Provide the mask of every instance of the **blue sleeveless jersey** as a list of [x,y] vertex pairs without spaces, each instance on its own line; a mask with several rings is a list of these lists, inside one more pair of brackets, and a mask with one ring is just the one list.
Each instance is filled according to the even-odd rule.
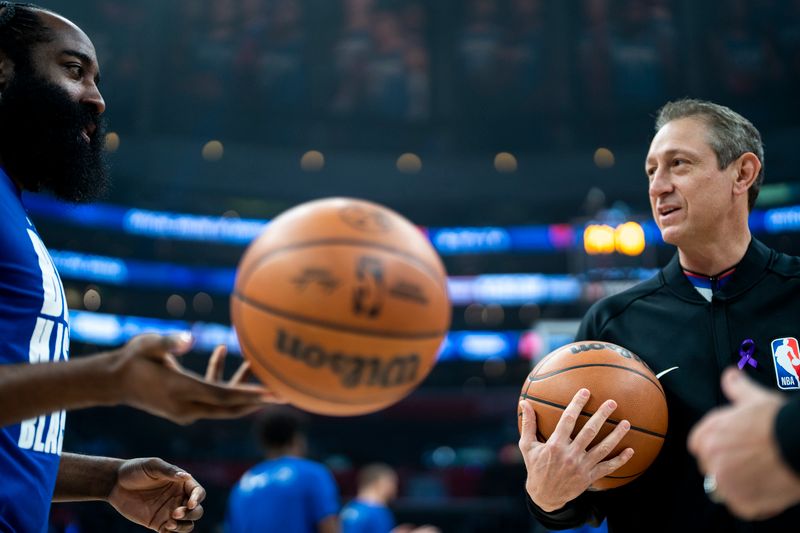
[[246,472],[230,494],[225,529],[226,533],[254,532],[269,533],[316,533],[319,522],[328,517],[337,514],[339,507],[337,486],[329,470],[321,464],[302,458],[286,456],[278,459],[264,461]]
[[[34,364],[67,360],[69,349],[68,311],[62,285],[51,258],[24,210],[19,189],[0,168],[0,277],[0,364]],[[60,461],[66,413],[58,411],[0,428],[0,532],[47,532],[48,515]]]

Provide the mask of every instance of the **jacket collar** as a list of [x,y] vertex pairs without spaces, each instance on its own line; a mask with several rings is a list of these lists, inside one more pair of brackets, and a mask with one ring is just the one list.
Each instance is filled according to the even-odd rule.
[[[745,254],[737,265],[730,281],[724,287],[714,294],[714,300],[727,300],[733,298],[746,291],[758,282],[765,274],[768,266],[772,260],[772,250],[756,239],[752,238]],[[685,300],[701,304],[708,303],[697,291],[685,275],[679,261],[677,251],[670,262],[662,269],[661,274],[664,282],[674,294]]]

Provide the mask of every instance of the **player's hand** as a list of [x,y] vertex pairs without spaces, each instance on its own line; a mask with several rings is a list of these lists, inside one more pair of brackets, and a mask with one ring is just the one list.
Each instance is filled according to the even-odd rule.
[[104,385],[110,388],[109,395],[117,401],[111,403],[124,403],[180,424],[188,424],[202,418],[235,418],[252,413],[263,407],[265,403],[278,401],[275,395],[262,386],[242,383],[245,376],[244,372],[237,374],[229,383],[219,382],[224,354],[217,349],[206,373],[213,379],[206,379],[182,367],[177,358],[191,349],[192,339],[188,334],[164,336],[149,334],[136,337],[121,348],[105,355],[109,360],[110,381]]
[[[205,380],[210,383],[220,383],[224,381],[223,373],[225,359],[227,355],[227,348],[224,344],[216,346],[209,359],[205,375]],[[250,361],[244,360],[237,369],[231,378],[225,383],[230,386],[236,386],[246,384],[248,379],[252,375]],[[275,393],[264,388],[264,400],[269,403],[283,404],[288,403]]]
[[[205,381],[212,383],[220,383],[224,381],[223,373],[224,369],[224,364],[227,353],[227,348],[224,344],[216,346],[209,359],[205,375]],[[249,361],[244,360],[240,365],[233,375],[226,383],[231,386],[245,384],[252,374]],[[271,391],[264,389],[266,393],[265,399],[272,403],[286,403],[284,400]]]
[[800,501],[800,479],[782,459],[778,446],[774,439],[774,423],[778,412],[786,400],[778,394],[759,386],[738,369],[732,368],[725,371],[722,378],[722,389],[733,404],[710,411],[691,431],[688,441],[689,450],[697,457],[700,469],[703,473],[714,476],[717,485],[716,494],[734,514],[749,520],[770,518],[784,509]]
[[571,436],[581,411],[589,400],[590,392],[586,389],[580,389],[564,411],[551,436],[545,443],[537,440],[537,430],[534,410],[528,401],[522,401],[519,406],[522,419],[519,446],[523,456],[527,471],[526,489],[533,502],[545,512],[551,512],[560,509],[568,502],[576,498],[590,487],[592,483],[610,474],[625,464],[633,456],[634,450],[628,447],[612,459],[604,460],[618,444],[631,427],[627,420],[621,421],[600,443],[586,450],[616,407],[614,400],[607,400],[590,418],[573,440]]
[[127,460],[122,463],[117,473],[117,480],[108,497],[108,501],[119,513],[135,523],[160,533],[171,532],[188,532],[193,530],[195,522],[203,516],[203,508],[201,502],[205,499],[206,493],[193,477],[177,467],[157,458]]

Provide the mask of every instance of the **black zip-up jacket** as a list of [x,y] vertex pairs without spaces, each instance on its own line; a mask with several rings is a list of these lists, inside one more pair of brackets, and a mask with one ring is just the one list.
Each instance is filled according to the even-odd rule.
[[[528,500],[532,513],[549,529],[564,529],[607,518],[612,533],[642,532],[800,532],[800,506],[796,506],[770,520],[747,523],[733,517],[724,506],[711,503],[703,489],[703,478],[692,455],[686,450],[689,430],[711,409],[727,402],[720,388],[720,375],[725,368],[738,363],[741,343],[747,339],[754,340],[757,368],[745,364],[745,372],[761,385],[778,390],[775,365],[771,345],[772,340],[788,337],[800,338],[800,259],[776,252],[753,238],[729,283],[714,294],[711,303],[701,296],[683,273],[677,255],[655,277],[619,294],[607,298],[595,304],[584,317],[577,336],[578,340],[602,340],[618,344],[636,353],[657,373],[678,366],[661,377],[669,408],[669,426],[663,448],[652,466],[638,479],[623,487],[602,492],[587,492],[558,511],[547,514]],[[785,460],[800,473],[800,391],[785,391],[792,400],[779,413],[776,423],[776,436]]]

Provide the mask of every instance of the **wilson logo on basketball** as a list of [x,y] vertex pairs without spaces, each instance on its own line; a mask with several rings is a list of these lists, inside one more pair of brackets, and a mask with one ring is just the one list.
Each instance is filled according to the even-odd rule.
[[306,342],[297,335],[291,335],[278,327],[275,345],[277,352],[299,361],[312,368],[328,367],[339,377],[343,386],[349,388],[361,386],[388,388],[416,382],[420,364],[420,357],[416,354],[400,355],[384,359],[354,354],[348,354],[338,351],[330,352],[319,345]]
[[600,343],[578,344],[577,343],[569,348],[572,354],[576,354],[593,350],[602,350],[609,349],[628,359],[632,359],[644,363],[637,355],[622,347],[609,343]]
[[340,210],[340,216],[343,221],[356,230],[368,233],[386,233],[392,229],[392,224],[390,218],[381,210],[366,207],[352,203],[348,205]]

